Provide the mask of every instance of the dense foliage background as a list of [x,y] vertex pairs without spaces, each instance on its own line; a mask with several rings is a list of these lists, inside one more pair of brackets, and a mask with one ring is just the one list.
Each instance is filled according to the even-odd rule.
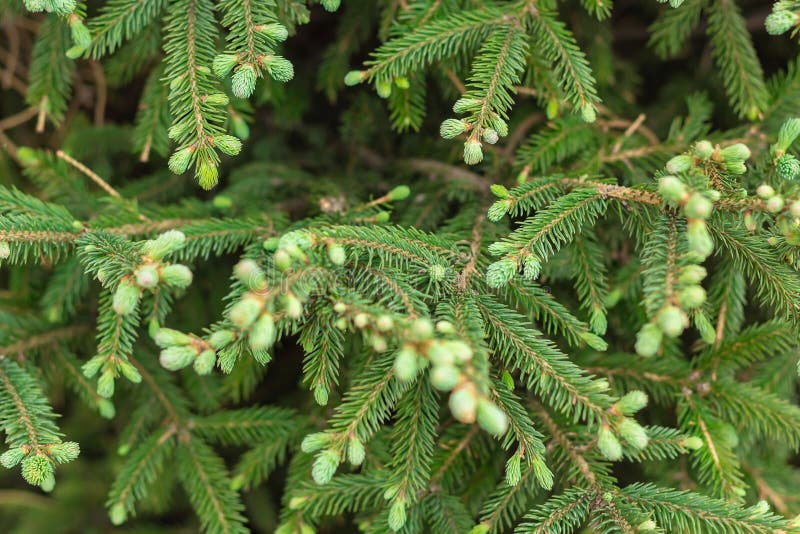
[[[0,287],[0,424],[11,453],[0,470],[1,532],[281,532],[544,532],[800,532],[800,479],[797,374],[800,304],[797,162],[792,144],[800,129],[800,79],[796,23],[800,2],[745,0],[584,0],[580,1],[392,0],[297,1],[193,0],[0,0],[0,106]],[[44,466],[13,457],[20,449],[47,459]]]

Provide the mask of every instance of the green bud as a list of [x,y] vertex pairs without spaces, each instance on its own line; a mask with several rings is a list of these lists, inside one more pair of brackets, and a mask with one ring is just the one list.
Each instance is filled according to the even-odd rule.
[[499,139],[499,135],[497,131],[493,129],[488,128],[483,130],[482,137],[483,141],[488,144],[493,145],[497,143]]
[[781,178],[785,180],[794,180],[800,173],[800,161],[794,156],[790,154],[783,154],[776,162],[776,168]]
[[336,451],[328,449],[319,453],[314,462],[312,468],[312,477],[317,484],[322,485],[328,483],[333,476],[340,462],[339,454]]
[[767,200],[775,195],[775,191],[772,187],[767,184],[762,184],[757,188],[756,193],[758,197],[762,199]]
[[448,321],[443,320],[437,322],[435,326],[436,331],[443,334],[452,334],[456,332],[454,325]]
[[250,134],[250,130],[249,126],[246,121],[242,116],[234,113],[231,117],[231,130],[233,134],[241,140],[245,140],[249,139]]
[[127,517],[127,511],[122,503],[118,503],[111,507],[109,513],[109,517],[112,524],[116,526],[122,525],[126,521]]
[[731,162],[724,162],[724,166],[727,171],[731,174],[736,175],[741,175],[747,173],[747,167],[745,163],[740,161],[733,161]]
[[171,328],[160,328],[153,337],[157,345],[163,349],[177,345],[189,345],[192,341],[192,337],[176,330],[172,330]]
[[98,399],[96,404],[99,412],[101,416],[106,419],[113,419],[115,415],[115,408],[113,403],[106,399]]
[[265,274],[256,261],[249,259],[245,259],[238,262],[234,268],[234,274],[241,283],[249,289],[254,290],[263,289],[266,285]]
[[177,371],[184,368],[192,363],[197,356],[196,350],[190,346],[173,346],[162,349],[159,358],[160,365],[170,371]]
[[508,428],[508,420],[506,414],[496,405],[487,399],[483,398],[478,402],[477,418],[478,423],[484,430],[493,435],[499,437],[505,434]]
[[511,206],[512,202],[511,200],[498,200],[491,205],[488,211],[488,217],[490,221],[496,222],[502,219],[508,212]]
[[294,78],[294,68],[292,63],[288,60],[280,56],[272,55],[267,55],[262,61],[263,66],[265,67],[272,78],[280,82],[287,82]]
[[649,438],[644,428],[634,420],[626,417],[619,426],[618,429],[620,436],[632,447],[638,450],[642,450],[648,446]]
[[607,426],[604,426],[599,430],[597,443],[598,449],[605,458],[610,461],[619,461],[622,457],[622,449],[618,440]]
[[519,453],[515,453],[507,460],[505,468],[505,480],[507,485],[512,487],[517,485],[521,478],[521,461]]
[[459,119],[445,119],[440,126],[440,134],[443,139],[452,139],[465,132],[468,124],[464,121]]
[[721,149],[720,155],[724,162],[734,162],[738,161],[742,162],[750,158],[751,152],[747,146],[741,143],[738,143]]
[[689,199],[684,207],[684,211],[687,217],[698,219],[707,219],[713,210],[713,205],[706,197],[699,193],[694,193]]
[[797,200],[792,203],[789,208],[790,212],[793,217],[800,218],[800,200]]
[[693,162],[691,156],[687,155],[679,155],[672,158],[667,162],[666,167],[667,171],[673,174],[681,173],[689,170],[692,166]]
[[455,356],[447,347],[444,342],[436,340],[431,343],[428,349],[428,358],[434,366],[452,365],[455,364]]
[[97,355],[99,356],[95,356],[83,364],[82,369],[84,375],[88,378],[92,378],[100,369],[104,365],[106,361],[104,357]]
[[273,317],[270,313],[265,313],[260,316],[251,329],[248,340],[251,350],[256,351],[268,349],[275,341],[276,333],[275,323]]
[[195,372],[199,375],[207,375],[211,373],[216,362],[216,354],[213,350],[207,349],[200,353],[200,355],[194,360],[193,365]]
[[430,373],[430,380],[432,385],[437,389],[444,391],[450,391],[456,386],[461,378],[460,372],[454,366],[446,365],[440,365],[433,368]]
[[140,289],[129,281],[123,279],[119,284],[113,296],[112,305],[113,310],[119,315],[127,315],[134,312],[139,301],[140,295]]
[[328,258],[333,264],[338,265],[343,265],[346,260],[346,253],[344,247],[338,244],[334,243],[329,243],[327,247]]
[[29,484],[39,486],[53,474],[53,466],[49,459],[42,455],[37,454],[25,458],[22,462],[22,473],[23,477]]
[[172,154],[168,162],[168,167],[174,174],[182,174],[187,170],[195,151],[193,147],[189,146],[176,151]]
[[75,460],[80,455],[80,447],[78,443],[70,441],[68,442],[64,442],[51,445],[49,452],[51,456],[57,463],[62,464]]
[[385,99],[391,97],[392,89],[392,85],[391,81],[385,80],[380,80],[375,83],[376,91],[379,97]]
[[346,86],[354,86],[359,84],[363,82],[365,78],[365,72],[361,71],[353,70],[355,71],[349,71],[344,78],[344,82]]
[[426,318],[420,318],[415,321],[412,326],[412,332],[416,339],[424,340],[429,338],[433,335],[434,331],[434,326],[430,320]]
[[184,265],[180,264],[170,264],[161,269],[161,279],[165,285],[180,288],[185,288],[189,286],[193,279],[193,275],[190,269]]
[[480,141],[469,139],[464,145],[463,157],[466,164],[473,165],[480,163],[483,159],[483,154]]
[[10,257],[11,253],[11,248],[8,242],[4,241],[0,241],[0,259],[6,259]]
[[645,357],[652,357],[657,353],[662,341],[662,332],[656,324],[650,323],[646,323],[637,334],[635,349],[638,355]]
[[43,491],[47,493],[52,492],[54,488],[56,483],[54,473],[51,473],[47,475],[43,481],[41,482],[40,487]]
[[199,165],[195,168],[195,175],[198,180],[199,185],[205,190],[209,190],[215,186],[218,182],[219,171],[216,163],[205,159],[200,161]]
[[323,385],[317,385],[314,389],[313,393],[315,401],[318,405],[323,406],[327,405],[329,398],[329,393],[328,388]]
[[691,309],[700,307],[706,301],[706,292],[700,285],[691,285],[680,291],[678,295],[678,300],[682,308]]
[[687,239],[690,251],[703,259],[709,256],[713,251],[714,244],[712,239],[703,220],[693,220],[688,224]]
[[800,118],[791,118],[784,122],[779,132],[777,141],[774,147],[775,150],[786,151],[794,142],[800,134]]
[[631,415],[643,409],[648,404],[648,396],[642,391],[638,390],[634,390],[629,392],[618,400],[614,405],[617,411],[618,411],[624,415]]
[[25,450],[21,447],[15,447],[8,450],[1,455],[0,456],[0,465],[9,470],[19,464],[26,455]]
[[139,287],[146,289],[151,289],[157,286],[159,281],[159,276],[158,271],[154,265],[150,264],[145,264],[136,271],[136,282]]
[[554,477],[552,472],[545,463],[543,458],[540,454],[536,454],[531,464],[531,468],[536,479],[540,486],[545,489],[548,490],[552,489],[554,481]]
[[273,256],[273,262],[276,267],[281,271],[286,271],[291,267],[292,263],[292,259],[289,253],[284,249],[278,249]]
[[214,106],[223,107],[229,105],[229,98],[223,93],[213,93],[205,96],[205,102],[210,105]]
[[714,147],[712,143],[706,140],[701,140],[696,143],[694,147],[694,151],[697,156],[702,159],[705,160],[712,156],[714,151]]
[[659,181],[659,192],[667,201],[678,203],[686,196],[687,192],[686,187],[680,179],[672,175],[668,175],[662,177]]
[[480,108],[481,104],[481,100],[473,98],[462,97],[458,99],[455,103],[453,107],[453,111],[459,114],[466,113],[471,111],[475,111]]
[[703,447],[703,442],[701,438],[694,436],[690,436],[682,439],[681,445],[685,448],[689,450],[697,450]]
[[402,529],[406,522],[406,505],[404,499],[397,499],[392,504],[389,511],[388,520],[388,525],[391,530],[396,532]]
[[459,421],[466,424],[474,423],[477,417],[478,401],[474,388],[468,386],[462,387],[452,392],[448,401],[448,405],[453,416]]
[[229,314],[230,321],[240,330],[244,330],[250,327],[255,321],[261,313],[262,303],[259,299],[251,295],[246,295],[231,307]]
[[792,29],[797,23],[797,15],[791,11],[783,10],[777,10],[768,15],[765,21],[765,25],[767,32],[771,35],[780,35]]
[[546,110],[546,116],[548,120],[553,120],[558,117],[559,109],[559,103],[558,99],[554,98],[549,98],[547,102],[545,112]]
[[92,42],[92,38],[91,34],[87,28],[79,18],[75,17],[70,19],[70,28],[72,41],[76,47],[85,50],[91,46]]
[[213,143],[220,151],[229,156],[234,156],[238,154],[242,147],[241,141],[237,138],[231,135],[219,135],[214,137],[213,138]]
[[275,41],[281,42],[285,41],[288,37],[288,29],[281,24],[277,23],[271,23],[263,25],[259,28],[260,33]]
[[32,13],[36,13],[44,11],[45,7],[44,0],[24,0],[25,7],[28,11]]
[[141,375],[134,365],[128,361],[124,360],[119,360],[117,363],[117,367],[123,376],[131,382],[135,384],[140,383],[142,379]]
[[365,458],[366,451],[362,442],[356,436],[348,442],[347,451],[347,455],[349,463],[354,466],[357,466],[362,464]]
[[234,73],[231,79],[231,88],[234,95],[239,98],[249,98],[252,94],[255,88],[258,76],[254,67],[252,64],[247,63],[240,66]]
[[378,330],[382,332],[386,332],[391,331],[394,327],[394,321],[390,316],[386,315],[381,315],[376,319],[375,325]]
[[50,0],[49,2],[51,6],[52,12],[57,14],[61,16],[69,15],[75,10],[76,6],[76,0]]
[[211,334],[208,339],[208,343],[213,347],[218,350],[223,348],[232,343],[235,338],[236,340],[236,333],[230,330],[218,330]]
[[289,293],[284,299],[284,305],[286,312],[287,316],[291,319],[299,319],[303,314],[303,307],[301,301],[295,296]]
[[776,195],[766,201],[766,209],[771,213],[777,213],[783,210],[785,204],[784,200],[780,195]]
[[171,230],[161,234],[152,240],[144,241],[142,248],[142,253],[155,260],[159,260],[171,253],[181,249],[185,245],[186,236],[181,232],[177,230]]
[[589,123],[594,123],[596,119],[596,109],[594,105],[586,103],[582,106],[580,112],[581,110],[581,117],[584,122]]
[[656,530],[657,524],[652,520],[646,520],[638,525],[636,529],[639,532],[651,532]]
[[301,441],[301,450],[305,453],[313,453],[325,447],[330,441],[331,436],[329,434],[322,432],[318,432],[316,433],[309,434]]
[[676,337],[682,334],[687,322],[686,314],[679,308],[675,306],[669,305],[661,309],[657,316],[658,326],[664,334],[670,337]]
[[517,263],[512,259],[506,258],[490,264],[486,272],[486,283],[493,288],[497,288],[505,286],[513,277],[516,273],[517,269]]
[[340,5],[340,0],[321,0],[320,2],[324,9],[329,12],[333,12],[337,10]]
[[239,58],[234,54],[220,54],[215,56],[212,62],[212,71],[220,78],[226,78],[237,63]]
[[395,78],[394,82],[397,87],[403,90],[406,90],[410,88],[410,83],[407,77],[401,76],[396,78]]
[[413,380],[417,373],[417,353],[409,346],[400,350],[396,356],[393,369],[398,380],[405,382]]
[[404,200],[409,197],[410,193],[410,188],[405,185],[394,187],[387,195],[390,201],[399,201]]
[[703,267],[699,265],[688,265],[681,270],[678,280],[680,283],[687,284],[699,284],[707,275],[707,270]]

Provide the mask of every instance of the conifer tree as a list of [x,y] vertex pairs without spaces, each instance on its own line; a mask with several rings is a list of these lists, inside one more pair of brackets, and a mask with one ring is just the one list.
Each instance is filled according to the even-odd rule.
[[104,0],[2,0],[0,148],[0,503],[0,532],[21,532],[388,533],[800,533],[800,160],[800,1],[712,0]]

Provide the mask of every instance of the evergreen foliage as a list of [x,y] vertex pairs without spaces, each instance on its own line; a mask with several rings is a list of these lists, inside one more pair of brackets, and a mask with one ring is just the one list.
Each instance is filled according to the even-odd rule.
[[315,532],[416,533],[800,533],[800,407],[797,402],[800,344],[800,70],[797,47],[800,1],[731,0],[402,0],[105,0],[2,0],[0,147],[0,436],[0,531],[27,533],[105,531],[311,534]]

